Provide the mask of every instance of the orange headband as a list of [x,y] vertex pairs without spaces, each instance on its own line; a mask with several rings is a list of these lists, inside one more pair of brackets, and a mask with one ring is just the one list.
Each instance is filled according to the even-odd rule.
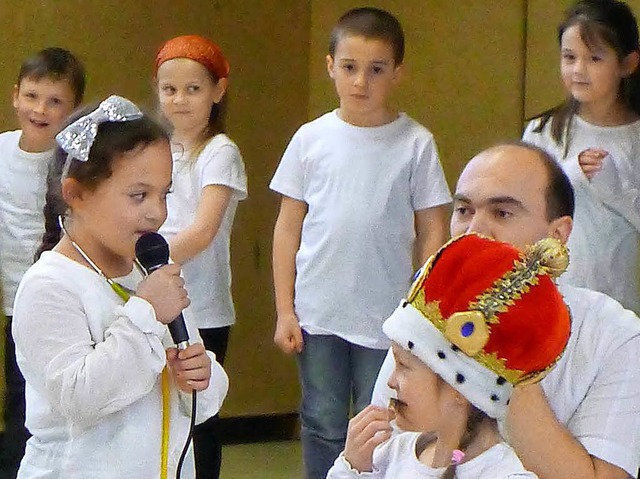
[[201,64],[217,79],[228,77],[230,68],[228,63],[219,46],[204,37],[197,35],[184,35],[169,40],[162,45],[156,56],[155,63],[154,76],[156,76],[159,66],[169,60],[177,58],[187,58],[195,61]]

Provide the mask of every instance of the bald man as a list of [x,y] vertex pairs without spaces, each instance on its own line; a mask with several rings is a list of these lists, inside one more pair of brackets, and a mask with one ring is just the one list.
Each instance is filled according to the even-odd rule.
[[[506,427],[507,436],[526,468],[534,472],[542,479],[620,479],[635,477],[640,461],[640,319],[608,296],[589,290],[565,286],[560,288],[572,313],[572,335],[565,353],[553,371],[538,384],[518,388],[511,401]],[[500,144],[482,152],[468,163],[461,174],[456,187],[450,230],[452,236],[474,231],[523,248],[547,236],[566,242],[571,232],[574,200],[571,184],[557,163],[544,151],[526,143]],[[392,394],[386,383],[394,367],[393,358],[389,354],[381,370],[372,398],[374,404],[386,407]]]

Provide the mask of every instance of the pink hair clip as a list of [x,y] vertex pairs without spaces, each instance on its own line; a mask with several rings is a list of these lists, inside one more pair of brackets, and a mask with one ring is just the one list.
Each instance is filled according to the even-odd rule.
[[463,460],[465,456],[465,454],[462,450],[455,449],[452,453],[451,464],[454,465],[459,465]]

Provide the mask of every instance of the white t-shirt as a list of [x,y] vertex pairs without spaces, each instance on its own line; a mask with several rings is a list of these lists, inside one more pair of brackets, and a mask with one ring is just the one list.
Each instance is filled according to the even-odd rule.
[[377,127],[357,127],[342,121],[334,110],[301,127],[292,138],[269,187],[277,192],[305,203],[309,206],[302,227],[301,243],[296,257],[295,310],[302,328],[312,334],[332,334],[359,345],[372,348],[387,348],[390,342],[382,333],[381,326],[409,286],[412,273],[412,256],[415,237],[414,215],[416,211],[449,203],[451,199],[432,135],[428,130],[403,113],[392,123]]
[[232,325],[235,321],[235,313],[231,294],[230,239],[233,222],[238,202],[247,197],[247,179],[242,158],[238,148],[225,134],[219,134],[212,138],[194,162],[187,151],[174,153],[172,193],[167,197],[168,217],[159,232],[169,240],[193,223],[203,188],[210,185],[222,185],[232,189],[233,193],[215,238],[206,249],[182,265],[182,272],[190,299],[195,323],[198,328],[214,328]]
[[[385,478],[394,479],[440,479],[446,470],[446,467],[438,468],[430,467],[420,462],[416,454],[416,443],[421,433],[405,432],[395,436],[376,448],[373,455],[373,472],[360,473],[351,467],[342,454],[337,458],[333,466],[328,473],[327,479],[346,479],[356,477],[367,477],[373,479],[381,479]],[[504,443],[499,443],[471,460],[456,467],[455,475],[456,479],[536,479],[537,475],[526,470],[511,447]]]
[[[28,270],[20,284],[16,297],[12,327],[18,365],[26,380],[26,426],[33,435],[28,441],[18,477],[56,479],[105,478],[123,477],[146,479],[158,479],[160,472],[162,413],[161,373],[166,363],[165,347],[172,345],[166,326],[157,321],[151,304],[134,296],[125,305],[104,279],[91,270],[56,252],[45,252],[37,263]],[[170,399],[169,477],[174,477],[178,459],[187,437],[192,397],[181,392],[172,384]],[[212,354],[211,382],[207,390],[198,393],[197,422],[201,422],[212,416],[219,410],[228,388],[228,378]],[[117,281],[133,291],[142,276],[134,269],[131,274]],[[186,478],[194,478],[193,460],[190,453],[182,475]],[[197,329],[191,326],[188,307],[184,315],[191,338],[199,338]]]
[[[585,448],[590,454],[623,469],[635,478],[640,465],[640,362],[640,320],[633,312],[624,309],[621,305],[604,294],[585,289],[562,285],[561,291],[571,311],[572,332],[564,354],[554,369],[540,383],[556,417]],[[389,353],[381,369],[373,391],[372,403],[382,407],[388,407],[390,397],[396,394],[388,387],[387,382],[394,368],[393,356]]]
[[46,180],[49,162],[55,150],[38,153],[27,153],[18,147],[22,131],[18,130],[0,134],[0,266],[4,313],[10,316],[12,315],[14,297],[20,281],[26,270],[34,263],[34,255],[41,242],[45,228],[43,212],[46,190]]
[[[625,307],[640,313],[640,278],[639,272],[640,210],[640,121],[618,127],[600,127],[588,123],[576,115],[572,120],[568,154],[564,157],[564,146],[558,146],[550,135],[550,120],[540,135],[532,131],[538,124],[538,119],[530,122],[522,138],[543,148],[556,158],[570,179],[575,191],[576,206],[573,229],[568,242],[570,253],[570,264],[566,273],[561,276],[559,282],[603,292],[622,303]],[[579,166],[578,154],[589,148],[600,148],[610,152],[603,162],[603,169],[589,181]]]

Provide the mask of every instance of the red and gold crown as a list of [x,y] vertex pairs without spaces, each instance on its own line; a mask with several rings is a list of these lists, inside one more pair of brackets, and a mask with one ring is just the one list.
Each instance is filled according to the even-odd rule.
[[492,417],[503,417],[514,384],[540,380],[555,364],[564,350],[570,334],[570,314],[554,281],[568,266],[567,248],[555,239],[545,238],[523,252],[508,244],[472,234],[453,239],[430,258],[420,271],[406,299],[384,324],[383,329],[389,338],[413,353],[476,406]]

